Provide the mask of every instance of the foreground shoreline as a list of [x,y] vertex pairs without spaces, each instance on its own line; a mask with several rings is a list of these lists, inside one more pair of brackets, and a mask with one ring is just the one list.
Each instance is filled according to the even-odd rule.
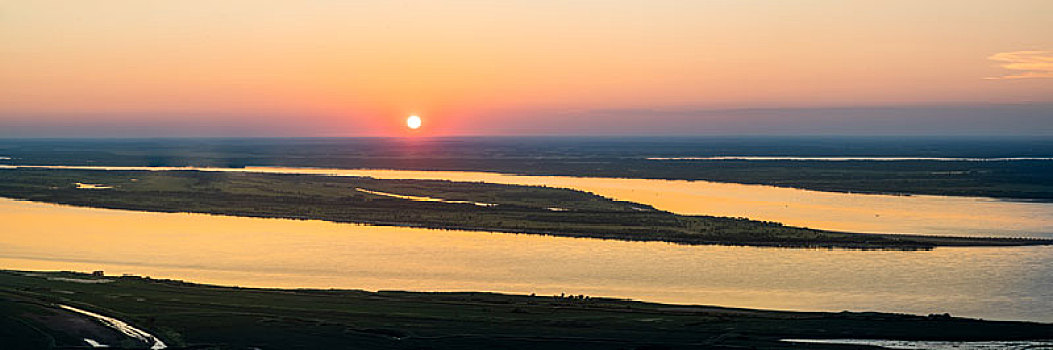
[[[652,303],[618,299],[577,296],[531,296],[476,292],[420,292],[296,289],[274,289],[223,287],[135,276],[119,277],[71,272],[38,272],[0,270],[0,321],[7,331],[0,333],[6,344],[36,344],[36,340],[49,341],[54,347],[84,345],[84,337],[106,344],[130,347],[144,346],[75,314],[59,310],[63,304],[118,319],[159,338],[174,348],[320,348],[324,347],[461,349],[473,347],[607,349],[744,348],[794,348],[801,345],[781,341],[785,339],[858,339],[980,341],[1050,340],[1053,336],[1053,324],[1010,321],[987,321],[939,315],[922,316],[867,312],[795,312]],[[873,348],[864,346],[811,344],[808,347],[836,349]]]

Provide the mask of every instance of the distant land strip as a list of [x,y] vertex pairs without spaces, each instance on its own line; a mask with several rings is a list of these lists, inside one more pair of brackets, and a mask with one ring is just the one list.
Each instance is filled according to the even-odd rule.
[[1053,157],[1010,157],[976,158],[936,157],[865,157],[861,156],[843,157],[811,157],[789,156],[712,156],[708,157],[648,157],[647,160],[746,160],[769,161],[882,161],[935,161],[958,162],[994,162],[1017,161],[1053,161]]

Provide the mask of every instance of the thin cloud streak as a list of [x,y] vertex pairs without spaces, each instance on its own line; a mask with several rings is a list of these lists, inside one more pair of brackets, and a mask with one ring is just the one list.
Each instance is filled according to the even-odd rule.
[[1053,78],[1053,51],[1047,51],[1015,51],[998,53],[988,57],[991,60],[1001,62],[999,66],[1007,70],[1011,71],[1010,74],[994,77],[988,77],[984,79],[993,80],[1016,79],[1041,78]]

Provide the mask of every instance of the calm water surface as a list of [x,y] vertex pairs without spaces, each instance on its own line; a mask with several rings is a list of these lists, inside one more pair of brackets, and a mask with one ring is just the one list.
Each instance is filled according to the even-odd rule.
[[866,310],[923,314],[948,312],[955,315],[1000,319],[1053,321],[1053,247],[983,248],[942,248],[926,252],[814,250],[677,245],[654,242],[629,242],[491,233],[365,226],[324,222],[93,209],[0,199],[0,266],[7,269],[44,270],[104,270],[112,274],[129,273],[228,285],[252,286],[420,290],[425,291],[490,291],[547,295],[563,293],[634,298],[652,301],[795,310]]
[[703,181],[573,177],[563,176],[524,176],[482,172],[291,168],[267,167],[227,168],[100,167],[68,167],[82,169],[144,170],[189,170],[284,173],[348,176],[367,176],[384,179],[433,179],[459,181],[480,181],[493,183],[523,185],[541,185],[582,190],[617,199],[648,204],[660,209],[683,214],[741,217],[820,229],[855,232],[927,234],[931,235],[1029,237],[1053,238],[1053,203],[1017,202],[977,197],[872,195],[813,191],[769,186],[722,183]]

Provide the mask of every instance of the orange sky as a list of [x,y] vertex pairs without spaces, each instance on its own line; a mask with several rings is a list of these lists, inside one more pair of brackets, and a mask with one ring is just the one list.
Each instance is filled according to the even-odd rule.
[[[174,128],[181,135],[353,136],[358,135],[403,135],[405,115],[418,114],[425,119],[425,135],[517,134],[501,125],[527,125],[531,133],[613,131],[632,132],[623,126],[566,120],[599,110],[649,110],[698,111],[752,108],[915,106],[1051,103],[1053,94],[1053,1],[336,1],[127,1],[11,1],[0,3],[0,128],[0,137],[16,135],[14,129],[42,135],[75,135],[77,128]],[[706,123],[705,114],[677,119]],[[634,118],[654,118],[644,111]]]

